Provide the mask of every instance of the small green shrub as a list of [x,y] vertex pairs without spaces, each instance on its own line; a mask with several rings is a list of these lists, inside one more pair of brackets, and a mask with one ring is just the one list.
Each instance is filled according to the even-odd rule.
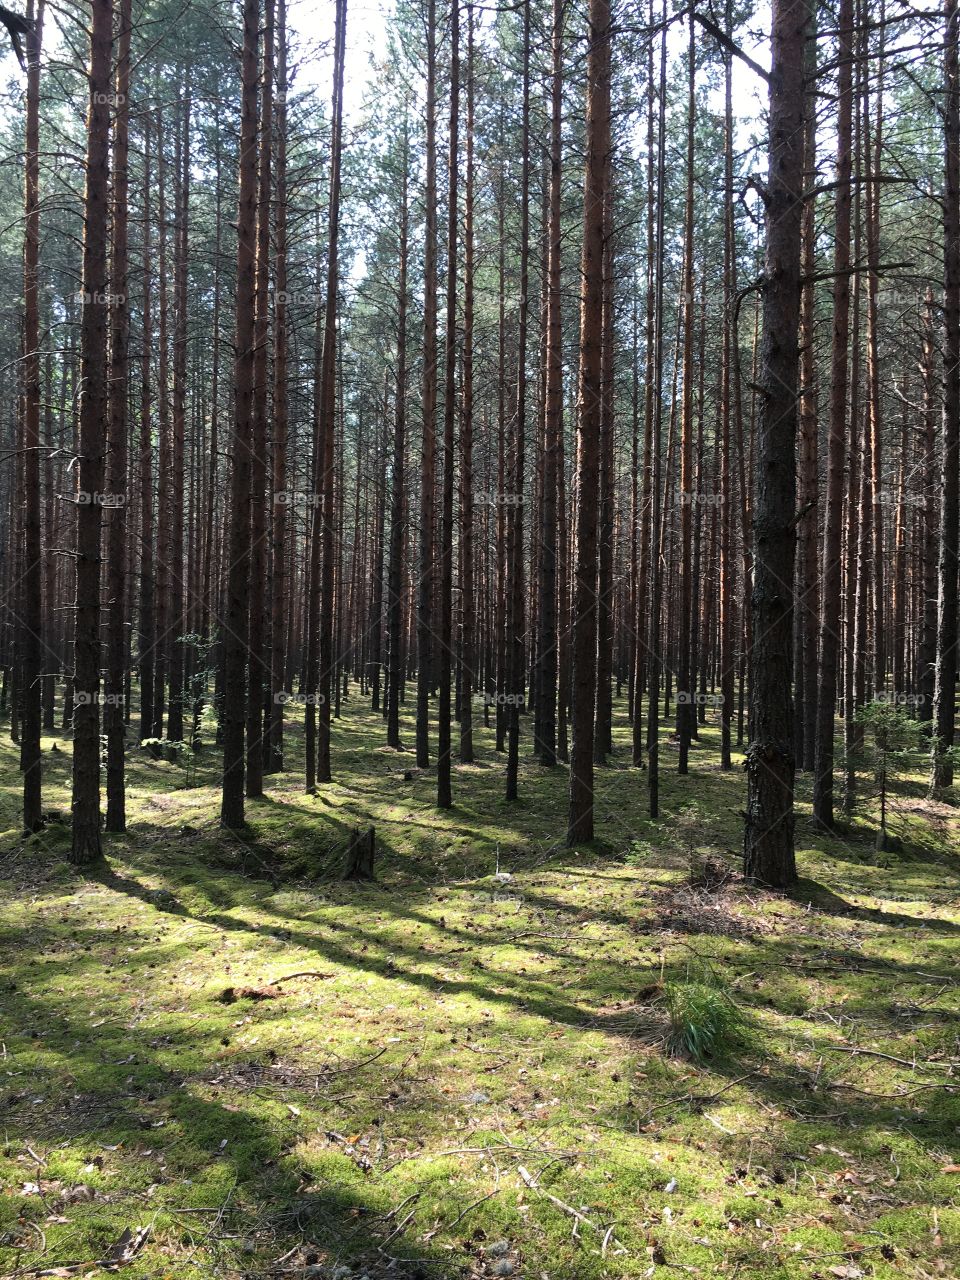
[[666,1044],[669,1053],[699,1061],[723,1055],[745,1039],[746,1022],[743,1014],[730,995],[713,977],[689,978],[685,980],[665,983],[663,997],[669,1018],[669,1029]]

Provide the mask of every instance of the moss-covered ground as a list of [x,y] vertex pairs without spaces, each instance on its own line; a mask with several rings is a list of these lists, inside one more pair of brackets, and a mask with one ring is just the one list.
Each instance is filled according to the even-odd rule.
[[[743,770],[719,771],[716,727],[703,728],[687,778],[664,748],[661,821],[646,821],[646,774],[630,768],[625,726],[610,765],[598,773],[598,843],[573,852],[563,848],[566,774],[524,760],[519,803],[503,801],[503,765],[489,730],[478,731],[478,764],[455,769],[456,808],[438,812],[431,772],[404,778],[413,756],[384,750],[381,719],[356,704],[335,727],[335,783],[303,795],[297,726],[288,735],[289,772],[270,779],[266,799],[248,804],[249,833],[227,838],[218,829],[217,752],[208,746],[190,770],[130,750],[128,834],[104,837],[108,862],[81,872],[67,866],[70,741],[45,737],[47,829],[28,840],[19,833],[17,756],[6,732],[0,745],[0,1275],[92,1275],[114,1266],[130,1277],[524,1277],[530,1280],[659,1275],[779,1279],[957,1275],[960,1233],[959,810],[927,801],[919,772],[896,783],[891,820],[896,849],[876,855],[869,778],[841,839],[816,835],[809,820],[808,780],[800,779],[800,889],[784,898],[733,882],[712,893],[689,885],[690,858],[709,850],[737,865]],[[709,971],[742,1011],[746,1032],[705,1066],[669,1056],[662,1046],[661,985]],[[377,827],[378,882],[358,885],[337,878],[340,851],[353,825]]]

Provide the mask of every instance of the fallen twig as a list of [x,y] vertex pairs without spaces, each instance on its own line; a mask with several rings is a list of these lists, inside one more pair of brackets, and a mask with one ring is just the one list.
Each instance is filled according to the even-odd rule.
[[447,1225],[447,1230],[451,1230],[459,1224],[470,1212],[498,1194],[500,1189],[498,1186],[488,1193],[468,1206],[451,1222]]
[[892,1062],[912,1069],[931,1070],[950,1070],[957,1064],[953,1063],[937,1064],[930,1061],[923,1062],[913,1061],[902,1058],[879,1051],[857,1046],[833,1045],[828,1044],[826,1047],[838,1052],[848,1053],[855,1056],[868,1056]]
[[333,979],[337,975],[330,973],[310,970],[308,971],[301,971],[276,978],[267,983],[268,986],[274,986],[300,978],[312,977],[322,979]]

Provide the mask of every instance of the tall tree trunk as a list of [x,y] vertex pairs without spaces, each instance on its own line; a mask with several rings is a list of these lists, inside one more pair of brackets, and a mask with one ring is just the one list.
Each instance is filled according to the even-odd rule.
[[934,299],[932,287],[928,286],[921,312],[921,356],[920,365],[922,385],[922,480],[923,505],[921,523],[921,566],[922,614],[918,669],[916,680],[920,698],[918,715],[922,723],[931,725],[933,713],[936,653],[938,561],[937,538],[936,480],[936,405],[934,325],[933,319]]
[[597,685],[595,709],[594,764],[604,764],[612,748],[612,711],[614,558],[616,469],[614,399],[614,271],[612,233],[613,229],[612,193],[608,186],[604,211],[604,267],[601,372],[602,394],[598,483],[599,488],[597,614]]
[[182,116],[176,115],[174,267],[174,327],[172,357],[173,396],[171,466],[170,551],[169,686],[169,706],[167,720],[167,739],[172,742],[183,742],[184,680],[188,652],[183,638],[188,629],[184,606],[185,561],[184,554],[186,394],[187,390],[187,304],[189,191],[191,174],[190,157],[190,133],[191,99],[188,90],[183,97]]
[[664,239],[666,114],[667,38],[666,28],[667,0],[663,0],[659,67],[656,220],[655,238],[653,327],[648,339],[648,376],[651,384],[649,430],[651,434],[652,478],[652,500],[649,513],[649,530],[651,574],[650,603],[646,639],[648,656],[647,693],[648,810],[651,820],[659,815],[659,709],[661,669],[662,543],[662,472],[661,449],[663,402],[663,372],[662,357],[664,302]]
[[949,751],[954,741],[956,700],[958,619],[957,581],[958,565],[958,522],[960,518],[960,69],[958,65],[958,25],[960,18],[957,0],[945,0],[944,118],[945,178],[943,195],[944,257],[943,411],[941,437],[941,478],[940,547],[938,567],[938,607],[934,705],[935,734],[931,791],[938,794],[953,784],[954,767]]
[[408,191],[410,159],[406,117],[404,123],[398,276],[398,305],[396,379],[391,487],[390,543],[387,588],[387,645],[388,649],[387,704],[387,744],[396,750],[401,750],[399,722],[403,661],[402,657],[405,445],[407,377],[406,373],[409,211]]
[[[817,372],[814,345],[816,316],[814,283],[816,240],[815,203],[812,198],[805,201],[802,218],[801,272],[811,282],[803,286],[801,305],[799,433],[799,477],[797,533],[797,588],[795,676],[796,680],[795,720],[796,760],[805,772],[814,769],[817,692],[819,591],[817,543],[818,523],[818,429]],[[816,184],[816,18],[813,6],[805,47],[804,183],[809,188]]]
[[152,321],[151,201],[150,197],[151,117],[149,111],[144,118],[143,151],[144,155],[143,190],[143,254],[142,271],[143,287],[141,333],[141,393],[139,435],[140,513],[140,581],[138,623],[139,680],[140,688],[140,722],[139,739],[153,737],[154,715],[155,648],[156,642],[154,618],[155,591],[154,580],[154,527],[153,452],[151,413],[152,376],[151,372],[153,328]]
[[166,703],[166,686],[170,647],[169,624],[172,519],[171,472],[172,445],[169,396],[168,283],[166,174],[167,170],[165,147],[166,129],[162,112],[158,109],[156,115],[157,132],[158,300],[158,349],[157,426],[158,441],[156,523],[157,546],[156,550],[155,623],[156,646],[154,667],[153,718],[151,737],[163,738]]
[[550,174],[548,208],[548,235],[546,349],[544,405],[544,446],[540,528],[540,596],[538,662],[538,709],[539,731],[537,750],[541,763],[550,768],[557,762],[557,648],[558,644],[557,593],[558,480],[560,437],[563,427],[563,361],[561,299],[562,224],[561,220],[563,47],[564,0],[553,0],[550,145]]
[[432,641],[434,580],[435,530],[437,357],[436,170],[436,0],[427,0],[426,15],[426,84],[424,302],[423,351],[419,576],[417,596],[417,671],[416,760],[420,768],[429,766],[429,702],[433,679],[433,645]]
[[694,492],[693,456],[694,374],[694,176],[696,107],[695,84],[695,21],[692,12],[689,18],[686,184],[683,281],[682,291],[683,351],[680,464],[680,550],[679,647],[677,671],[677,705],[678,773],[687,774],[690,743],[695,731],[695,708],[692,659],[693,639],[692,621],[694,586],[694,568],[692,560],[693,512],[699,495]]
[[594,827],[593,749],[596,678],[597,617],[596,613],[598,472],[602,403],[602,346],[604,210],[610,172],[611,21],[608,0],[590,0],[588,17],[589,37],[587,60],[586,157],[584,188],[583,243],[581,270],[580,347],[577,447],[577,514],[573,638],[572,716],[573,742],[571,754],[569,808],[567,843],[572,846],[593,839]]
[[[648,626],[651,610],[649,594],[653,579],[653,566],[651,562],[652,532],[654,393],[657,366],[656,355],[656,276],[657,178],[655,120],[654,38],[652,32],[647,44],[646,215],[644,401],[643,458],[638,517],[641,523],[637,595],[633,713],[632,718],[632,762],[637,767],[643,766],[644,732],[643,699],[650,668],[650,659]],[[649,0],[649,26],[654,27],[653,0]]]
[[322,523],[323,533],[320,590],[319,681],[317,689],[317,781],[331,781],[330,734],[331,687],[337,655],[334,644],[335,566],[338,549],[336,530],[335,463],[337,392],[337,303],[339,287],[339,238],[346,13],[346,0],[337,0],[331,122],[331,150],[327,269],[321,373],[319,434],[322,450]]
[[260,107],[256,264],[255,271],[256,293],[253,442],[251,464],[251,515],[250,588],[248,636],[249,667],[246,714],[246,796],[251,799],[263,795],[263,771],[266,742],[264,736],[264,690],[270,674],[266,643],[267,510],[268,370],[270,252],[271,242],[271,179],[273,108],[274,0],[265,0]]
[[853,0],[841,0],[838,18],[839,43],[837,142],[833,301],[833,330],[827,460],[827,480],[823,544],[817,711],[813,792],[814,820],[826,830],[834,827],[834,744],[841,630],[842,538],[845,452],[847,429],[851,206],[852,128]]
[[107,349],[107,259],[109,171],[109,114],[112,37],[112,0],[92,0],[84,210],[80,360],[79,455],[75,550],[76,586],[74,657],[74,714],[71,864],[87,865],[101,856],[100,805],[100,678],[101,498],[104,486],[105,425],[107,417],[107,372],[104,354]]
[[223,664],[223,730],[224,762],[220,824],[229,829],[240,830],[244,825],[244,730],[245,726],[250,553],[250,487],[255,385],[255,318],[256,296],[255,259],[257,182],[257,103],[260,0],[244,0],[241,84],[241,114],[235,326],[234,405],[229,531],[227,551],[227,593]]
[[452,807],[451,776],[451,691],[453,636],[453,534],[454,512],[454,441],[456,408],[457,270],[459,107],[459,10],[456,1],[450,11],[450,87],[448,181],[447,286],[445,342],[442,502],[439,556],[440,591],[437,792],[438,807]]
[[107,743],[106,783],[107,797],[105,829],[116,833],[125,831],[125,732],[126,606],[128,426],[128,343],[129,335],[127,215],[128,185],[128,132],[130,76],[131,0],[121,0],[119,10],[118,54],[115,76],[116,96],[113,149],[113,199],[110,349],[108,486],[110,492],[107,534],[108,576],[107,591],[109,603],[104,721]]
[[[732,55],[728,50],[725,54],[724,177],[724,313],[720,403],[721,428],[720,455],[720,511],[719,654],[721,706],[721,769],[732,769],[731,736],[735,693],[734,636],[735,606],[734,602],[735,572],[731,422],[736,345],[738,341],[733,315],[735,302],[734,269],[736,258],[736,232],[733,195],[733,171],[734,129],[732,103]],[[732,0],[726,0],[726,30],[731,35],[732,21]]]
[[23,528],[23,568],[20,584],[20,663],[23,710],[20,763],[23,774],[23,831],[36,832],[42,825],[42,762],[41,747],[42,695],[41,674],[43,645],[44,610],[40,475],[40,425],[41,391],[39,285],[40,217],[39,186],[39,149],[40,59],[44,2],[39,0],[35,16],[31,2],[26,15],[34,23],[26,35],[27,84],[25,134],[25,224],[23,270],[24,286],[22,469],[24,495]]
[[271,539],[271,643],[270,676],[271,699],[268,732],[270,773],[283,770],[283,696],[286,674],[286,621],[288,605],[288,585],[286,572],[287,533],[288,365],[289,340],[287,302],[287,176],[286,153],[287,129],[287,63],[286,0],[277,0],[276,19],[277,58],[277,94],[275,110],[276,159],[276,199],[274,219],[274,342],[273,399]]
[[467,4],[467,75],[466,162],[464,208],[464,303],[460,445],[460,551],[461,573],[460,696],[460,759],[462,763],[472,763],[474,759],[472,698],[481,681],[475,670],[477,653],[474,548],[473,442],[474,414],[474,211],[475,189],[474,156],[475,104],[474,53],[474,16],[472,3]]
[[749,661],[750,737],[746,759],[748,787],[744,847],[744,869],[749,880],[781,888],[795,882],[793,791],[795,770],[792,713],[792,634],[795,539],[797,399],[801,229],[803,178],[803,53],[809,14],[808,0],[772,0],[769,120],[769,174],[763,194],[766,218],[765,282],[763,288],[763,336],[759,380],[761,388],[753,510],[754,578],[751,606],[754,639]]
[[527,404],[527,373],[526,368],[529,303],[529,217],[530,164],[529,149],[530,122],[530,0],[523,1],[522,95],[519,279],[520,289],[517,344],[517,397],[514,423],[508,544],[508,667],[506,800],[518,799],[520,715],[523,709],[525,677],[524,665],[525,645],[525,597],[523,501]]

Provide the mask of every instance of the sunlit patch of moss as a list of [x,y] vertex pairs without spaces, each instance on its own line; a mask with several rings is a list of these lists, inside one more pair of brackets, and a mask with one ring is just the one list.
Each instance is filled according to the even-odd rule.
[[[271,779],[241,838],[218,831],[217,752],[204,748],[190,787],[181,768],[130,754],[128,835],[105,838],[110,865],[80,876],[63,862],[70,831],[61,821],[25,842],[17,829],[19,786],[14,748],[0,740],[0,941],[4,966],[0,1270],[96,1259],[131,1222],[151,1222],[154,1236],[127,1276],[261,1273],[293,1246],[307,1242],[321,1261],[382,1270],[381,1241],[400,1257],[426,1257],[430,1274],[487,1273],[490,1245],[504,1242],[518,1266],[557,1280],[643,1275],[666,1264],[714,1274],[813,1280],[860,1241],[876,1277],[932,1271],[956,1238],[956,1175],[949,1173],[960,1114],[951,1083],[956,1030],[957,828],[948,811],[928,812],[908,784],[892,800],[890,823],[904,850],[877,865],[866,769],[850,829],[827,841],[809,827],[809,779],[800,777],[801,886],[793,900],[730,887],[730,901],[755,927],[751,938],[664,925],[658,893],[680,886],[689,868],[672,816],[697,801],[702,845],[737,863],[743,775],[716,770],[717,727],[704,727],[689,778],[678,778],[664,751],[661,821],[645,819],[646,775],[631,768],[621,713],[613,766],[598,772],[598,843],[574,852],[562,848],[567,774],[523,761],[523,805],[503,802],[503,758],[480,728],[478,766],[455,771],[456,811],[436,811],[430,771],[404,781],[411,755],[383,752],[381,719],[358,709],[355,698],[334,731],[336,783],[313,799],[301,791],[299,725],[288,730],[288,773]],[[636,1008],[689,971],[691,952],[709,959],[756,1027],[756,1042],[704,1067],[669,1060],[635,1032]],[[362,820],[378,828],[378,884],[358,886],[338,880],[340,850],[350,826]],[[48,768],[45,807],[69,812],[69,743],[59,739]],[[226,987],[259,986],[296,974],[277,998],[221,1000]],[[919,1066],[844,1052],[856,1044]]]

